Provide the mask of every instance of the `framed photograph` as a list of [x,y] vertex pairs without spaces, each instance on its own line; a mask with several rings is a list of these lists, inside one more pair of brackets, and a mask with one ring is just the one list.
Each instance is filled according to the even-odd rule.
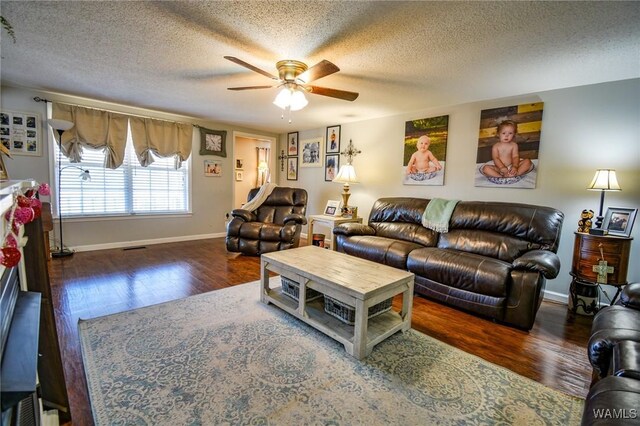
[[614,235],[628,237],[630,236],[637,212],[637,209],[633,208],[623,208],[609,207],[604,217],[603,228],[608,230],[609,235]]
[[[475,168],[475,187],[512,188],[521,188],[534,189],[536,185],[543,114],[543,102],[526,104],[512,105],[484,110],[480,112],[478,144]],[[515,157],[519,161],[512,161]]]
[[341,128],[340,124],[335,126],[327,127],[326,134],[326,154],[333,153],[340,153],[340,132]]
[[302,151],[302,161],[299,167],[322,167],[322,155],[323,139],[320,135],[320,137],[314,139],[310,139],[304,140],[300,142],[300,146]]
[[339,162],[340,154],[331,154],[325,156],[325,181],[333,181],[339,169]]
[[331,216],[339,216],[341,215],[341,211],[340,206],[341,202],[338,200],[329,200],[326,205],[323,214]]
[[289,157],[287,160],[287,180],[293,181],[297,181],[298,179],[298,157]]
[[243,171],[236,171],[235,174],[235,180],[238,181],[243,181]]
[[243,169],[244,160],[242,159],[236,159],[235,164],[235,168],[241,170]]
[[0,141],[10,153],[12,155],[38,156],[42,155],[42,140],[40,128],[40,119],[38,114],[25,112],[3,111],[0,114]]
[[222,167],[221,162],[217,161],[205,160],[204,163],[205,176],[212,177],[218,177],[222,176]]
[[201,127],[199,127],[201,138],[201,145],[199,155],[213,155],[222,157],[226,157],[226,131],[222,131],[212,130]]
[[405,122],[405,130],[402,174],[403,178],[402,183],[408,185],[443,186],[446,163],[446,151],[448,136],[448,129],[449,115],[412,120]]
[[288,133],[287,138],[287,155],[290,156],[298,156],[298,132],[291,132],[293,133]]

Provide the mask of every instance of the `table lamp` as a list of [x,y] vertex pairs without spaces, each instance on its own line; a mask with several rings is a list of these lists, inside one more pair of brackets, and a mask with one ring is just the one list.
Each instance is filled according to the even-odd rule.
[[344,213],[348,206],[350,184],[359,183],[353,165],[349,163],[340,167],[339,171],[333,182],[339,183],[343,183],[343,190],[342,195],[343,203],[342,212]]
[[587,188],[589,190],[601,190],[599,213],[596,219],[595,228],[590,229],[589,233],[593,235],[603,235],[608,234],[606,230],[602,229],[603,215],[603,206],[606,191],[620,191],[621,189],[617,181],[615,170],[609,169],[598,169],[593,179]]

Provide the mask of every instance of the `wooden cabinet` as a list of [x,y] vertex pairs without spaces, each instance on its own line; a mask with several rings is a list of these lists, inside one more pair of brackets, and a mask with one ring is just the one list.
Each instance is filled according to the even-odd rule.
[[575,237],[571,273],[573,278],[570,288],[570,308],[574,314],[580,307],[584,314],[594,314],[598,309],[599,285],[604,284],[617,287],[617,291],[611,303],[615,302],[623,286],[627,284],[627,275],[630,251],[632,238],[612,236],[602,236],[576,232]]
[[608,236],[599,236],[575,232],[575,237],[572,267],[572,275],[579,279],[591,282],[597,282],[598,273],[593,267],[597,265],[601,259],[606,261],[608,267],[612,267],[613,271],[607,274],[607,285],[620,286],[627,284],[627,276],[629,257],[632,238]]
[[58,409],[61,420],[66,421],[70,420],[70,413],[56,326],[53,307],[48,269],[42,220],[39,218],[25,225],[25,234],[28,238],[28,242],[24,249],[24,260],[26,268],[26,280],[28,290],[41,293],[42,297],[40,320],[40,330],[38,372],[40,379],[42,400],[45,407]]

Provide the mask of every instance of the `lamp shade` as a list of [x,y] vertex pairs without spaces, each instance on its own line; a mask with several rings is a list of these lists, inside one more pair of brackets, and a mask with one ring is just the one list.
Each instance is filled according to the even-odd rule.
[[308,103],[308,101],[301,90],[298,90],[293,87],[287,86],[282,89],[278,94],[273,102],[277,106],[282,109],[286,109],[288,108],[292,111],[297,111],[303,109]]
[[351,164],[347,164],[340,167],[339,171],[337,175],[334,179],[333,182],[346,184],[359,183],[355,172],[355,168]]
[[48,124],[55,130],[65,131],[71,129],[74,125],[74,123],[70,121],[59,119],[48,119]]
[[617,180],[615,170],[609,169],[598,169],[595,174],[593,179],[587,188],[589,190],[617,191],[621,190]]
[[291,101],[292,93],[290,89],[286,87],[285,86],[278,94],[273,102],[275,105],[282,109],[285,109],[290,105]]

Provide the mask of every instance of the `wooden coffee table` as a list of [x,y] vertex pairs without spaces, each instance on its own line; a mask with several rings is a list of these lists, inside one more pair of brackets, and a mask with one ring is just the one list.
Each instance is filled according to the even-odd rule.
[[[266,304],[271,303],[343,344],[347,353],[358,359],[362,359],[369,355],[374,346],[398,331],[411,329],[411,317],[414,282],[414,274],[412,273],[341,253],[313,246],[305,246],[298,248],[270,253],[261,255],[261,301]],[[349,325],[326,313],[322,299],[306,301],[306,293],[309,288],[355,308],[355,325]],[[283,293],[281,288],[269,288],[269,270],[299,283],[299,296],[298,301]],[[367,320],[368,308],[402,293],[402,310],[398,313],[392,309]]]

